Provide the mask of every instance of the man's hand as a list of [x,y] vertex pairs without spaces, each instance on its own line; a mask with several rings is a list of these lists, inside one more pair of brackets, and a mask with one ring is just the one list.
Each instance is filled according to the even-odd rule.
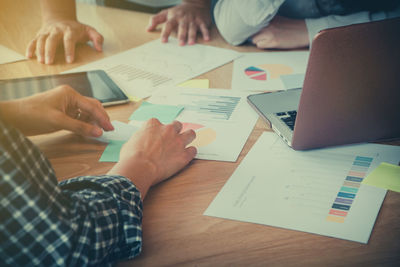
[[79,23],[78,21],[70,20],[59,21],[49,22],[44,23],[34,39],[29,43],[26,52],[26,56],[31,59],[36,53],[37,60],[38,62],[48,64],[53,64],[57,48],[63,44],[65,53],[65,59],[67,63],[73,63],[75,56],[75,47],[77,43],[84,43],[91,41],[97,51],[102,51],[103,36],[93,28],[87,25]]
[[177,30],[178,35],[177,36],[180,45],[185,45],[186,41],[190,45],[196,43],[197,32],[201,33],[205,41],[209,41],[210,37],[209,28],[211,24],[210,5],[210,0],[193,0],[191,1],[183,1],[182,4],[176,6],[162,11],[151,17],[147,30],[148,31],[152,31],[156,29],[157,25],[164,23],[161,34],[161,38],[162,42],[168,42],[168,38],[172,32],[172,31]]
[[143,199],[150,187],[168,178],[179,171],[191,161],[195,156],[197,152],[195,147],[187,147],[195,138],[195,133],[192,129],[181,133],[182,128],[182,124],[177,121],[167,125],[161,124],[158,120],[153,118],[148,121],[139,131],[135,133],[123,147],[120,153],[120,161],[110,170],[109,174],[115,174],[122,175],[132,180],[140,191]]
[[252,41],[258,48],[263,49],[288,49],[305,48],[309,46],[308,31],[304,20],[292,19],[287,18],[279,16],[276,16],[270,23],[270,24],[252,37]]
[[108,131],[113,129],[109,117],[99,101],[95,99],[82,96],[73,89],[65,84],[52,90],[25,98],[0,103],[0,109],[2,120],[18,129],[26,135],[35,135],[53,132],[64,129],[74,132],[81,135],[93,137],[98,137],[102,135],[102,129]]

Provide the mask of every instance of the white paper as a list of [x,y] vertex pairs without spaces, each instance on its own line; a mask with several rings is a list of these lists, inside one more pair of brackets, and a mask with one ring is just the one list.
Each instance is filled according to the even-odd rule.
[[[243,53],[243,56],[235,60],[234,63],[232,81],[232,89],[244,91],[257,92],[282,90],[291,88],[286,88],[280,77],[284,75],[300,74],[304,74],[306,70],[309,55],[309,51],[292,51],[288,52],[267,52]],[[302,81],[296,83],[302,85]]]
[[10,63],[18,61],[25,60],[26,58],[22,55],[2,45],[0,45],[0,64]]
[[[180,105],[185,107],[176,119],[184,124],[184,129],[189,128],[195,130],[197,137],[193,144],[198,150],[196,158],[210,160],[230,161],[232,162],[236,161],[254,126],[258,118],[257,114],[253,111],[246,101],[246,97],[241,93],[223,89],[192,89],[186,88],[172,87],[158,90],[148,101],[155,104],[161,104]],[[140,125],[140,122],[132,121],[133,124]]]
[[179,46],[176,38],[169,38],[169,43],[163,43],[159,40],[155,40],[140,46],[106,58],[68,71],[69,72],[75,72],[99,69],[106,71],[109,76],[130,96],[142,98],[149,96],[157,88],[164,86],[176,85],[227,63],[240,56],[238,52],[231,50],[202,45],[198,44],[185,46]]
[[113,141],[127,141],[138,129],[139,131],[139,127],[125,123],[116,120],[111,122],[114,127],[114,131],[104,131],[102,136],[98,138],[95,138],[96,140],[108,143],[108,142]]
[[[336,216],[328,213],[337,211],[332,207],[338,200],[339,192],[342,193],[344,184],[351,177],[348,173],[368,168],[366,175],[383,161],[397,164],[400,159],[400,147],[374,144],[363,144],[300,152],[292,150],[275,133],[264,133],[259,139],[204,213],[206,215],[297,230],[364,243],[367,243],[378,213],[385,196],[386,190],[361,184],[357,192],[353,194],[352,198],[340,197],[340,200],[353,201],[346,215]],[[372,160],[370,167],[357,166],[355,159],[356,155]],[[328,216],[341,219],[342,222],[328,220]]]

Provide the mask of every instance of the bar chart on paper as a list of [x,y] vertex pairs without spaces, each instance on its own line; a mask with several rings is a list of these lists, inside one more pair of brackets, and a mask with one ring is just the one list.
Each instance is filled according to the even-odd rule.
[[354,241],[367,243],[386,192],[384,189],[362,185],[362,181],[370,171],[383,161],[396,163],[400,160],[400,147],[371,144],[347,146],[336,148],[321,149],[313,151],[293,151],[279,137],[272,133],[263,133],[250,151],[204,213],[205,215],[273,226],[312,233]]
[[200,118],[204,120],[229,120],[236,108],[241,98],[242,97],[227,96],[211,95],[201,94],[183,93],[182,96],[191,101],[187,102],[184,112],[186,113],[185,116],[192,116],[196,113],[196,118]]
[[340,189],[332,205],[326,220],[332,222],[343,223],[350,210],[352,204],[356,197],[361,184],[374,158],[370,157],[356,156],[350,169],[346,176]]

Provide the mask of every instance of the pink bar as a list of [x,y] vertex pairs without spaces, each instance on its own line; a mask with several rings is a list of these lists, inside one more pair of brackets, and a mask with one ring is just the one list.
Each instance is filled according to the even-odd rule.
[[342,211],[331,209],[329,213],[329,214],[334,215],[342,216],[344,217],[346,216],[348,212],[344,211]]

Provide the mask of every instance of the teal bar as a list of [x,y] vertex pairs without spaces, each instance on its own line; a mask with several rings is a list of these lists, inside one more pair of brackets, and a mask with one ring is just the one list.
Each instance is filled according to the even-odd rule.
[[358,188],[354,188],[343,186],[342,186],[340,190],[341,191],[343,192],[356,193],[358,192]]
[[371,163],[370,162],[362,161],[354,161],[353,165],[360,166],[369,167]]
[[357,161],[361,161],[372,162],[373,160],[373,158],[367,157],[357,156],[355,160]]

